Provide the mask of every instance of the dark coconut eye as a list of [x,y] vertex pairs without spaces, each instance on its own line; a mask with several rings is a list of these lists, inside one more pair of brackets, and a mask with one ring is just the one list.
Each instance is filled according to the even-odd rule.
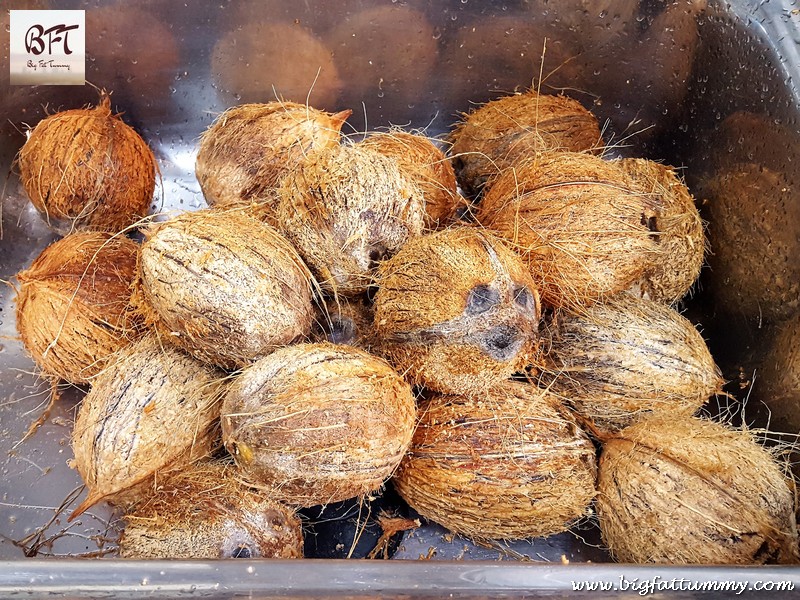
[[518,286],[514,291],[514,301],[519,305],[528,308],[533,308],[533,297],[530,291],[527,287],[523,286]]
[[247,559],[252,558],[252,553],[250,549],[245,545],[239,545],[232,551],[231,556],[233,558]]
[[470,292],[467,304],[467,313],[472,314],[478,314],[486,311],[499,303],[499,296],[498,292],[490,288],[486,285],[477,285]]

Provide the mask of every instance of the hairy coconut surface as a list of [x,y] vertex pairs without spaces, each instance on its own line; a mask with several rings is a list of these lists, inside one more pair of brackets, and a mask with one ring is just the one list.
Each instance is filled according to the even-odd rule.
[[96,108],[66,110],[52,115],[37,123],[19,153],[17,161],[23,186],[33,204],[51,226],[63,233],[79,228],[118,232],[147,214],[155,185],[156,166],[152,152],[142,138],[116,115],[112,114],[109,97],[105,94]]
[[401,172],[417,183],[424,197],[426,215],[425,224],[428,229],[437,229],[451,223],[457,219],[457,209],[466,207],[466,202],[458,193],[454,170],[449,160],[439,148],[427,137],[398,130],[392,130],[388,132],[379,132],[370,134],[359,144],[363,147],[368,147],[396,160]]
[[520,258],[499,239],[489,233],[473,227],[455,227],[410,240],[394,257],[381,265],[374,307],[375,331],[381,351],[410,381],[444,393],[480,393],[525,365],[536,347],[536,333],[540,312],[538,292]]
[[778,325],[773,334],[770,344],[761,357],[760,372],[757,372],[758,382],[753,388],[757,398],[769,408],[769,428],[774,431],[792,432],[800,431],[800,314]]
[[634,424],[605,441],[599,465],[597,506],[603,539],[618,561],[636,563],[733,564],[796,563],[798,537],[796,528],[794,487],[770,453],[756,442],[750,432],[732,429],[719,423],[696,418],[677,419],[670,415],[653,415]]
[[78,412],[72,434],[74,464],[88,488],[87,499],[70,515],[72,519],[101,500],[131,502],[148,493],[154,479],[173,471],[185,468],[187,464],[209,455],[216,443],[221,396],[224,391],[222,375],[171,346],[164,346],[154,334],[120,351],[109,365],[95,379]]
[[660,232],[656,239],[660,254],[643,276],[633,287],[635,292],[646,298],[670,304],[680,300],[690,289],[698,277],[704,260],[705,246],[704,225],[693,198],[686,186],[677,176],[674,169],[645,159],[621,159],[617,163],[642,189],[645,193],[658,199],[660,209],[654,223],[647,226]]
[[384,156],[375,150],[355,145],[343,145],[329,148],[311,156],[283,179],[279,191],[277,219],[283,232],[296,247],[318,279],[322,287],[328,291],[350,295],[364,292],[371,283],[374,272],[379,262],[392,255],[409,239],[421,234],[424,225],[425,205],[422,193],[414,182],[402,174],[394,159]]
[[566,151],[577,152],[600,149],[602,142],[597,119],[578,102],[568,97],[541,94],[531,90],[524,93],[504,97],[494,100],[467,114],[450,135],[449,139],[452,144],[450,151],[459,185],[470,195],[477,195],[491,178],[538,152],[547,151]]
[[131,304],[132,287],[136,276],[136,268],[139,246],[124,236],[115,236],[102,232],[77,232],[60,239],[49,246],[35,259],[29,268],[16,274],[20,285],[16,299],[16,325],[24,346],[44,375],[63,379],[74,384],[87,383],[103,369],[109,356],[128,344],[140,334]]
[[297,103],[276,101],[263,104],[245,104],[226,109],[202,135],[196,162],[196,174],[207,203],[221,208],[262,204],[267,212],[273,211],[277,198],[276,188],[284,175],[313,152],[338,144],[342,127],[351,110],[332,114]]
[[545,302],[551,306],[578,310],[614,293],[624,290],[640,280],[659,259],[658,231],[656,227],[661,208],[660,198],[645,194],[631,177],[615,164],[585,153],[544,153],[501,174],[482,200],[477,217],[482,224],[509,240],[524,258]]
[[562,398],[601,432],[617,431],[650,412],[670,414],[678,418],[692,415],[714,394],[722,390],[723,380],[703,338],[690,322],[668,306],[622,293],[603,303],[594,305],[581,315],[559,314],[552,325],[550,339],[540,383]]
[[589,514],[589,506],[595,494],[595,447],[587,436],[576,424],[570,414],[553,396],[528,384],[505,381],[480,398],[436,395],[420,406],[420,418],[411,447],[393,480],[400,495],[420,514],[456,532],[470,537],[511,539],[550,535],[566,530],[576,521]]
[[278,347],[309,335],[313,316],[310,274],[295,250],[276,230],[239,211],[208,210],[186,213],[153,227],[142,246],[140,262],[142,309],[169,340],[205,362],[228,368],[240,367]]
[[344,344],[358,347],[369,351],[375,342],[373,327],[373,308],[364,296],[347,298],[343,297],[328,299],[317,309],[314,323],[312,327],[312,341],[319,342],[327,341],[336,344]]
[[224,400],[222,411],[223,441],[249,483],[266,488],[273,497],[294,506],[311,506],[339,501],[373,492],[393,473],[408,447],[413,433],[416,413],[414,399],[409,385],[384,361],[356,348],[322,343],[294,345],[277,351],[244,370],[232,385]]
[[234,465],[201,460],[180,473],[175,474],[161,484],[153,495],[124,517],[126,524],[119,541],[119,555],[124,558],[149,559],[287,558],[303,558],[303,540],[301,523],[293,511],[243,484],[237,480]]

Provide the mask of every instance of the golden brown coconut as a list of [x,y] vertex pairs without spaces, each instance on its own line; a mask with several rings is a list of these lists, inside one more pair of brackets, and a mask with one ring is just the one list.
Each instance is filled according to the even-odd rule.
[[407,449],[412,437],[416,414],[414,398],[407,383],[385,362],[353,347],[322,343],[290,346],[277,351],[244,370],[231,387],[224,400],[222,411],[223,441],[249,483],[267,489],[273,497],[294,506],[310,506],[335,502],[364,495],[377,489],[393,473]]
[[335,299],[328,299],[316,312],[315,322],[312,327],[312,341],[319,342],[327,341],[336,344],[351,345],[369,351],[375,342],[373,327],[373,309],[364,297],[358,297],[352,298],[340,297]]
[[141,291],[140,308],[168,339],[202,361],[230,369],[241,367],[281,346],[306,337],[310,332],[313,316],[310,274],[292,246],[274,229],[239,211],[208,210],[187,213],[152,227],[142,247],[140,263]]
[[776,327],[769,348],[762,354],[760,370],[756,372],[757,378],[753,388],[759,401],[766,405],[769,410],[769,428],[774,431],[793,432],[800,431],[800,316],[796,315]]
[[202,135],[196,162],[196,175],[208,204],[221,208],[247,206],[254,203],[263,204],[268,220],[277,200],[277,186],[285,174],[314,152],[338,145],[342,127],[351,110],[330,114],[304,105],[288,102],[272,102],[264,104],[244,104],[226,110]]
[[353,295],[363,292],[371,285],[373,275],[379,262],[391,256],[408,240],[422,233],[425,214],[424,199],[417,185],[401,173],[396,161],[372,149],[353,145],[331,147],[314,154],[284,178],[280,187],[277,219],[283,232],[298,250],[325,290],[338,294]]
[[237,102],[267,102],[280,99],[331,109],[335,104],[342,85],[337,67],[334,63],[331,50],[307,29],[298,24],[267,21],[254,21],[226,33],[217,42],[212,50],[211,65],[212,77],[222,95]]
[[796,563],[798,539],[795,518],[794,485],[786,477],[772,455],[755,441],[751,433],[698,418],[677,419],[669,415],[654,415],[638,422],[605,441],[599,465],[597,507],[603,539],[616,559],[622,562],[673,564],[739,564]]
[[239,482],[232,465],[208,461],[196,463],[183,472],[174,475],[159,486],[157,492],[124,517],[126,525],[119,541],[119,553],[122,558],[150,559],[287,558],[303,558],[303,541],[301,524],[293,511]]
[[602,142],[597,119],[578,102],[568,97],[539,94],[533,90],[524,93],[503,97],[488,103],[466,115],[449,136],[452,146],[450,150],[459,184],[469,194],[474,196],[481,192],[491,178],[542,151],[563,151],[578,152],[600,149]]
[[645,159],[620,159],[617,164],[633,179],[646,194],[656,198],[661,207],[653,225],[647,225],[659,231],[657,241],[660,255],[645,273],[640,281],[634,284],[632,291],[646,298],[670,304],[678,301],[689,291],[699,275],[704,261],[705,245],[704,225],[692,196],[683,182],[678,178],[674,169]]
[[427,137],[394,129],[387,132],[371,133],[358,145],[374,149],[384,155],[395,159],[401,172],[416,183],[424,196],[426,217],[425,224],[428,229],[438,229],[454,222],[458,217],[459,210],[467,207],[466,201],[458,194],[455,174],[449,160],[439,148]]
[[473,227],[455,227],[409,241],[393,258],[381,265],[375,302],[375,332],[381,352],[412,382],[440,392],[460,394],[481,393],[525,365],[535,350],[540,307],[538,293],[523,263],[516,254],[493,235]]
[[16,325],[25,348],[46,376],[59,378],[75,384],[87,383],[104,368],[109,357],[140,335],[131,303],[139,246],[124,236],[115,236],[101,232],[78,232],[67,236],[47,247],[34,261],[29,268],[16,274],[20,285],[16,300]]
[[104,95],[99,105],[94,108],[68,110],[51,115],[38,123],[19,152],[18,163],[22,183],[33,204],[50,226],[64,233],[80,228],[118,232],[134,223],[147,213],[155,185],[156,166],[152,152],[142,138],[116,115],[112,114],[109,97]]
[[673,415],[678,419],[696,413],[709,397],[722,390],[723,380],[703,338],[690,322],[668,306],[622,293],[603,303],[594,304],[582,315],[560,314],[551,326],[551,336],[546,358],[547,368],[542,374],[540,383],[558,395],[600,431],[617,431],[650,412]]
[[589,506],[595,494],[595,447],[564,407],[546,392],[524,383],[505,382],[479,398],[435,395],[420,407],[420,420],[410,449],[393,480],[400,495],[423,516],[467,537],[509,539],[546,536],[566,530],[576,521],[589,514]]
[[544,302],[553,306],[579,310],[614,293],[627,289],[640,280],[659,259],[658,229],[661,206],[659,197],[645,195],[636,182],[615,164],[585,153],[558,152],[540,155],[507,171],[498,177],[481,202],[477,217],[482,224],[506,238],[522,254],[541,293]]
[[71,515],[71,520],[101,500],[124,504],[134,502],[147,495],[155,479],[185,468],[190,463],[210,455],[217,441],[220,399],[224,391],[222,374],[209,368],[171,346],[164,346],[154,334],[124,349],[114,357],[114,361],[94,380],[92,388],[81,404],[72,434],[74,464],[88,488],[88,496]]

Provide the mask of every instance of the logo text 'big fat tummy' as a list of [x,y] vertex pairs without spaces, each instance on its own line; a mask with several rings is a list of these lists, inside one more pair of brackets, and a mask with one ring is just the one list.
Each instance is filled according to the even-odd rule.
[[81,10],[10,10],[10,81],[12,85],[85,85],[85,12]]

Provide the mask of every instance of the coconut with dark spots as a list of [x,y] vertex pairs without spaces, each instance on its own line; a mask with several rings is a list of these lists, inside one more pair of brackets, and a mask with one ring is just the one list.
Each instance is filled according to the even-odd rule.
[[312,327],[312,341],[319,342],[327,341],[336,344],[350,345],[369,350],[374,343],[373,322],[373,309],[365,296],[349,297],[342,297],[328,299],[317,309],[315,321]]

